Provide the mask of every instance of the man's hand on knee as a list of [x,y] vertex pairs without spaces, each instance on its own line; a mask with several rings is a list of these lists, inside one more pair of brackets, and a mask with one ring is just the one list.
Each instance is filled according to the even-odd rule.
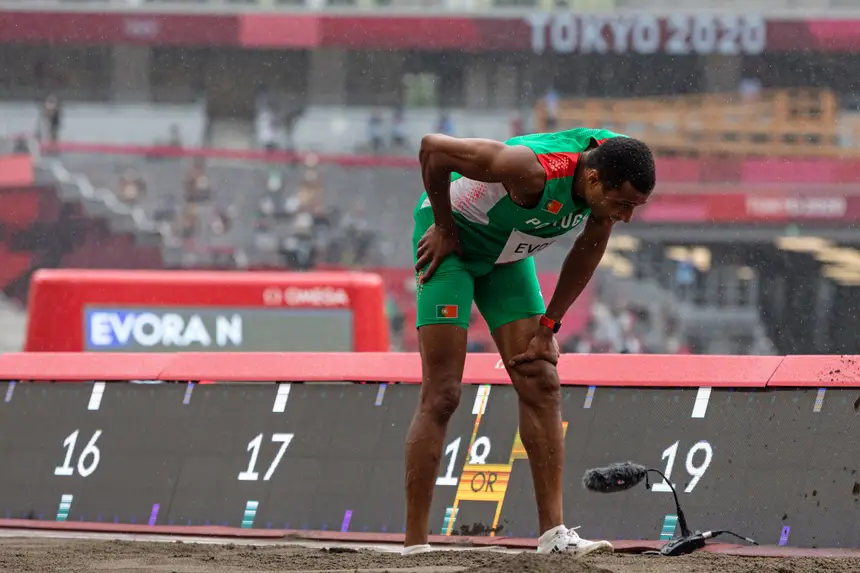
[[544,329],[540,329],[532,338],[529,343],[526,351],[511,358],[508,365],[511,367],[516,367],[531,362],[542,360],[548,362],[554,366],[557,366],[560,353],[559,346],[554,336],[550,331],[548,334],[543,332]]

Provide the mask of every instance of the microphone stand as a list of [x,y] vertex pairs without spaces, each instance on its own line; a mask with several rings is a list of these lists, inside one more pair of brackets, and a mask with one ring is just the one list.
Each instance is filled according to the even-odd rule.
[[659,550],[659,554],[666,556],[675,556],[689,554],[706,546],[706,540],[722,534],[728,534],[758,546],[757,541],[726,530],[721,530],[691,533],[684,514],[681,508],[675,488],[671,482],[660,470],[647,468],[645,478],[645,488],[651,490],[648,472],[653,472],[661,476],[668,485],[672,493],[676,507],[676,512],[681,533],[680,537],[672,539]]

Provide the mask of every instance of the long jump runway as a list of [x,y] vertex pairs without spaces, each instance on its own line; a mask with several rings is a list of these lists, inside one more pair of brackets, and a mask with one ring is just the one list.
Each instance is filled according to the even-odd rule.
[[[259,573],[276,571],[280,573],[461,573],[747,573],[860,573],[860,551],[817,551],[816,556],[770,557],[722,554],[710,551],[689,556],[669,558],[619,553],[576,560],[566,556],[540,556],[531,551],[520,551],[498,548],[448,548],[428,554],[401,557],[394,545],[297,541],[253,540],[139,535],[96,534],[56,531],[0,530],[0,572],[19,573],[85,572],[118,573]],[[746,552],[732,546],[724,546],[729,553]],[[764,554],[782,551],[764,548]]]

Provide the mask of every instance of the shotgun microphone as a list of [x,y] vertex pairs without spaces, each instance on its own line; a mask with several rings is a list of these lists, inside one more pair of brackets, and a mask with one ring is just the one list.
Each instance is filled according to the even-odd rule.
[[585,488],[590,491],[601,493],[613,493],[627,490],[639,484],[647,475],[647,470],[644,466],[631,462],[613,463],[606,467],[591,469],[585,472],[582,482]]
[[707,531],[703,533],[698,531],[694,533],[689,529],[685,516],[681,508],[675,487],[661,471],[630,462],[615,463],[605,467],[591,469],[585,472],[582,481],[585,488],[590,491],[601,493],[613,493],[627,490],[645,480],[646,489],[650,489],[649,471],[662,477],[672,493],[676,507],[680,536],[673,539],[663,546],[658,553],[665,556],[673,556],[689,554],[705,546],[706,540],[722,534],[729,534],[756,545],[757,541],[726,530]]

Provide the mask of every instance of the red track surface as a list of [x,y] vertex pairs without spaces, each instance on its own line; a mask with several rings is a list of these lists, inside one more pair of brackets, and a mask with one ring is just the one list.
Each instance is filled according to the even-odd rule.
[[[7,519],[0,519],[0,528],[8,529],[99,533],[191,536],[224,538],[228,540],[238,538],[268,540],[303,540],[339,543],[350,542],[370,544],[399,544],[403,542],[403,534],[395,534],[289,530],[277,529],[252,529],[217,526],[156,526],[124,524],[65,522]],[[769,546],[745,546],[733,544],[711,543],[704,550],[723,554],[754,557],[860,557],[860,549],[830,549],[822,548],[810,549]],[[455,537],[431,536],[430,543],[438,545],[500,546],[513,549],[536,549],[537,539],[497,537]],[[644,540],[617,540],[612,542],[617,552],[626,553],[638,553],[659,549],[665,542]]]

